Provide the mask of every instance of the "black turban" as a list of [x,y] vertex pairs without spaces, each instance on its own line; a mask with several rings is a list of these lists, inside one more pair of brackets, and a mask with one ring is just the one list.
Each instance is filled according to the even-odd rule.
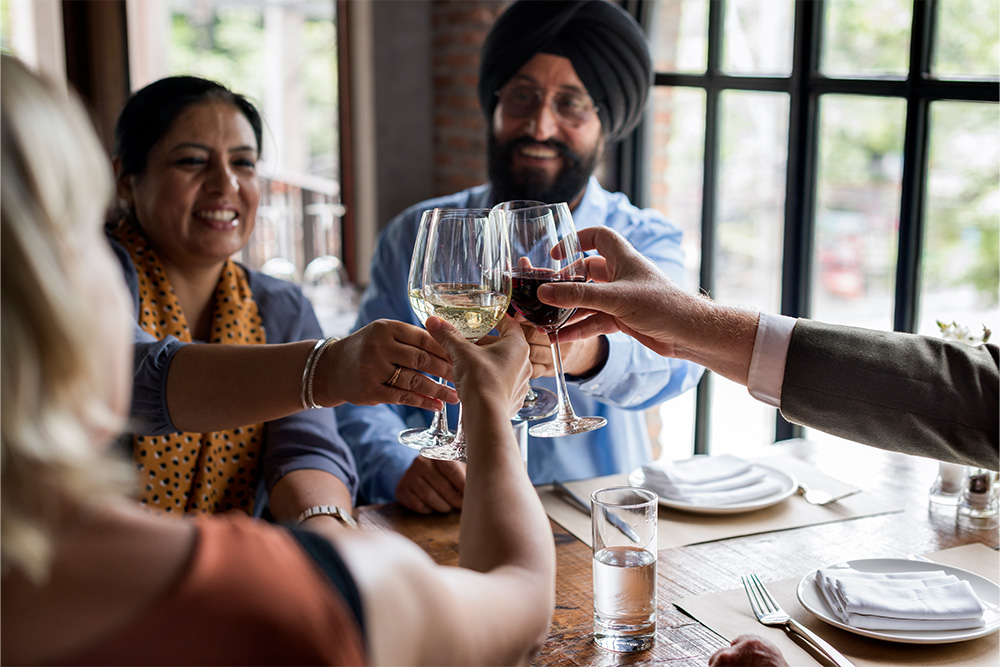
[[640,26],[626,11],[606,0],[518,0],[497,19],[482,49],[478,92],[481,106],[489,120],[498,102],[496,94],[526,62],[539,52],[567,56],[599,110],[599,115],[609,144],[622,139],[635,128],[642,116],[652,79],[652,67],[648,47]]

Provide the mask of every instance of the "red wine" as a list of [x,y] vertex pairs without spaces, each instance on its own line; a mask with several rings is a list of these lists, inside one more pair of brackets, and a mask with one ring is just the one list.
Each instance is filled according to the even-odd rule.
[[572,315],[576,309],[568,309],[560,308],[543,303],[537,298],[537,290],[542,284],[557,282],[586,282],[582,276],[562,276],[549,271],[535,269],[527,271],[513,271],[511,306],[517,310],[527,320],[547,333],[551,333],[559,329]]

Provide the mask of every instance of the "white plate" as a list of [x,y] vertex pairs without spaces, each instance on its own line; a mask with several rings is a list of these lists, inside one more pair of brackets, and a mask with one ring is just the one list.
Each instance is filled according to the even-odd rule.
[[858,635],[895,642],[917,644],[936,644],[960,642],[991,634],[1000,628],[1000,588],[996,583],[969,571],[936,563],[904,559],[861,559],[838,564],[830,568],[851,568],[862,572],[881,573],[933,571],[939,570],[968,581],[984,605],[985,627],[943,631],[874,630],[857,628],[844,623],[837,618],[827,604],[816,582],[816,571],[812,572],[804,577],[797,586],[797,596],[803,607],[825,622]]
[[[791,475],[779,469],[770,466],[754,463],[754,467],[764,470],[767,476],[777,480],[781,485],[781,490],[771,495],[739,503],[720,505],[700,505],[660,496],[659,501],[660,505],[673,509],[702,514],[732,514],[749,512],[775,505],[785,500],[795,492],[798,486],[796,479]],[[632,471],[628,477],[629,485],[644,487],[645,479],[644,472],[641,467]]]

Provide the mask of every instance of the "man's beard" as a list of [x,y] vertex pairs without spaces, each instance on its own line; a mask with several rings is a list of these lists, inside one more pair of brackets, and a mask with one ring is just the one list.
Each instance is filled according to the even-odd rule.
[[[496,203],[514,200],[531,200],[546,203],[573,202],[583,191],[596,166],[599,153],[599,148],[589,155],[581,156],[570,150],[565,144],[551,139],[543,142],[538,142],[528,137],[519,137],[501,145],[497,141],[495,134],[492,130],[488,134],[488,171]],[[564,165],[550,184],[546,173],[540,170],[526,169],[516,175],[511,169],[513,153],[522,146],[539,143],[557,151],[564,160]]]

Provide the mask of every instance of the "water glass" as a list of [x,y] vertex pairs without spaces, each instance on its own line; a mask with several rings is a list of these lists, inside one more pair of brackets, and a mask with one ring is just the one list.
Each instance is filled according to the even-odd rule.
[[654,644],[656,634],[657,494],[649,490],[635,487],[611,487],[594,491],[591,497],[593,541],[594,641],[602,648],[618,652],[633,652],[646,650]]

